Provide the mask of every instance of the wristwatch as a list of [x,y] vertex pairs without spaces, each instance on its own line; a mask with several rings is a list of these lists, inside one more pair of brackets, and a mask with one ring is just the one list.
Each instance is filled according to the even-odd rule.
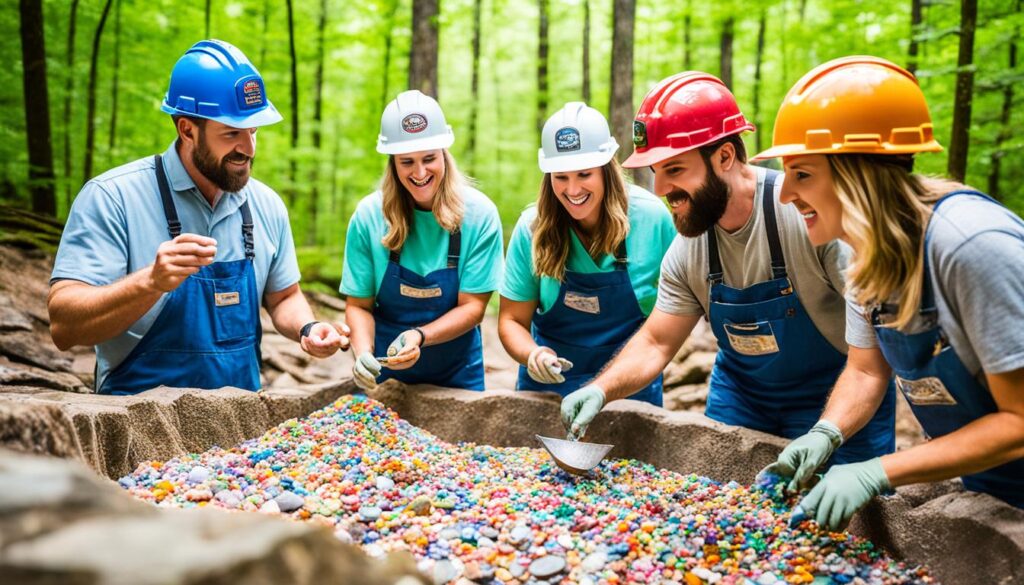
[[311,321],[302,326],[300,330],[300,341],[302,337],[308,337],[312,327],[321,322],[319,321]]

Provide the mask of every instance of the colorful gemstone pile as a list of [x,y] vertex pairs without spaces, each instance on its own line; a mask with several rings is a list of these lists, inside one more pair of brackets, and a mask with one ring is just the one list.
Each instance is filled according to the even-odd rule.
[[634,460],[604,461],[591,478],[578,479],[558,469],[542,449],[498,448],[472,444],[450,445],[402,420],[379,402],[353,395],[303,418],[288,421],[231,450],[216,448],[201,454],[144,464],[118,482],[135,496],[168,507],[208,506],[285,515],[331,525],[340,540],[357,543],[372,557],[394,550],[409,550],[438,584],[462,578],[481,583],[582,583],[591,585],[668,581],[688,584],[763,585],[792,583],[919,584],[935,583],[925,569],[894,562],[866,541],[843,533],[818,533],[810,520],[793,530],[787,526],[790,503],[781,498],[781,483],[750,487],[661,470]]

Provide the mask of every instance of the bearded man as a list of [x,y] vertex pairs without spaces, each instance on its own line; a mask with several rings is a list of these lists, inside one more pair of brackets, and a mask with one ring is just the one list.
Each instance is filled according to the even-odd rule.
[[256,152],[256,129],[283,119],[266,96],[263,79],[239,48],[219,40],[197,42],[176,62],[161,109],[173,118],[178,138],[163,154],[147,157],[109,171],[87,182],[74,201],[55,261],[48,301],[52,339],[62,351],[76,345],[95,345],[97,357],[95,388],[101,394],[131,395],[162,385],[210,389],[230,386],[253,391],[260,390],[260,303],[268,310],[276,329],[314,357],[324,358],[349,345],[345,325],[317,322],[299,287],[299,273],[287,211],[280,197],[266,185],[250,177]]
[[844,274],[851,248],[837,240],[815,248],[809,241],[804,223],[814,223],[815,216],[779,202],[782,174],[748,164],[741,133],[755,130],[739,109],[729,89],[716,77],[702,72],[686,72],[664,79],[646,96],[634,121],[634,152],[622,165],[627,168],[650,167],[655,174],[655,193],[667,199],[679,234],[663,259],[656,307],[640,330],[595,380],[562,400],[562,419],[571,434],[580,436],[606,402],[631,395],[661,373],[702,317],[708,320],[720,347],[711,376],[706,415],[715,420],[795,439],[811,431],[815,441],[836,448],[832,462],[862,461],[894,451],[895,392],[892,386],[872,422],[853,437],[844,437],[835,423],[819,418],[830,390],[846,364]]

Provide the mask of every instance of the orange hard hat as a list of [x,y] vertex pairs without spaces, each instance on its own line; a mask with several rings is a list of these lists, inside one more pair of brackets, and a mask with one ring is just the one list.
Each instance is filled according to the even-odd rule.
[[869,56],[850,56],[830,61],[810,71],[789,91],[780,108],[775,121],[772,147],[756,155],[754,159],[811,154],[865,153],[870,154],[907,154],[942,151],[942,146],[934,139],[932,122],[924,96],[913,74],[888,60]]

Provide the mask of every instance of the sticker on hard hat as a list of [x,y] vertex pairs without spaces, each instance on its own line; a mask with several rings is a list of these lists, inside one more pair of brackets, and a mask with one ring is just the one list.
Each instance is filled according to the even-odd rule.
[[555,135],[555,144],[557,152],[567,152],[580,150],[581,146],[580,134],[578,130],[572,127],[565,127],[558,130]]
[[263,87],[259,80],[254,77],[243,82],[241,88],[241,98],[242,102],[241,107],[248,109],[259,107],[265,105]]
[[645,123],[637,120],[633,121],[633,142],[635,147],[642,148],[647,146],[647,140],[646,127]]
[[403,118],[401,123],[403,131],[410,133],[419,133],[426,129],[428,125],[427,119],[422,114],[410,114]]

